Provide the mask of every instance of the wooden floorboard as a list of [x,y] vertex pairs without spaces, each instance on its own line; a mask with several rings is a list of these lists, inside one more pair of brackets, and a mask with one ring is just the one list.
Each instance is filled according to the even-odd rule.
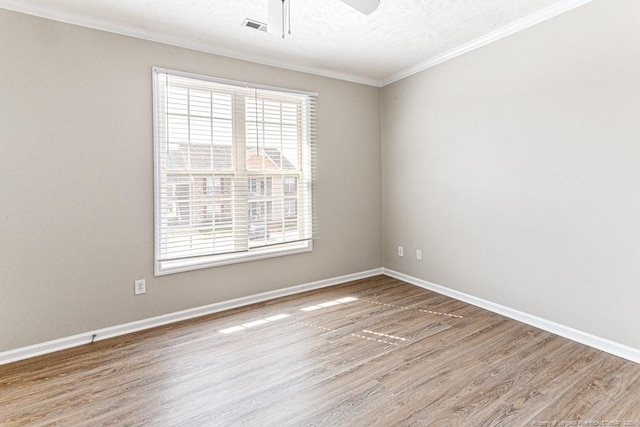
[[0,426],[92,426],[103,425],[146,426],[266,426],[347,426],[508,426],[601,425],[640,426],[640,365],[633,363],[459,301],[383,276],[379,276],[325,289],[308,292],[111,339],[0,367]]

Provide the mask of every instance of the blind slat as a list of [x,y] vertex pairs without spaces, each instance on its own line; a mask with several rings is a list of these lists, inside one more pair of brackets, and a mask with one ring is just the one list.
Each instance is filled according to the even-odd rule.
[[156,272],[171,271],[171,263],[187,261],[193,267],[224,261],[242,260],[256,251],[290,251],[296,244],[316,238],[317,230],[313,204],[313,176],[315,161],[315,94],[256,86],[158,69],[154,69],[154,84],[156,176]]

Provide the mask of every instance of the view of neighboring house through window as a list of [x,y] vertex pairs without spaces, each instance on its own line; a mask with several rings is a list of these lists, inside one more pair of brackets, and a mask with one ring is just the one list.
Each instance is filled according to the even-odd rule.
[[156,211],[156,273],[160,274],[297,252],[311,249],[314,225],[312,203],[312,168],[314,148],[314,94],[254,86],[154,68],[155,93]]

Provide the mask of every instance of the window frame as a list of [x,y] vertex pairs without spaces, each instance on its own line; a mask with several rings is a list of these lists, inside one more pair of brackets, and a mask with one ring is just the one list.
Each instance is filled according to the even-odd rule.
[[[154,158],[154,267],[155,275],[159,276],[200,269],[308,252],[313,251],[313,238],[316,238],[316,210],[314,205],[315,181],[314,172],[315,155],[315,103],[317,93],[240,82],[161,68],[152,67],[153,85],[153,122]],[[246,231],[247,249],[243,251],[205,255],[194,255],[180,259],[163,260],[161,254],[161,224],[160,217],[162,200],[160,196],[163,189],[161,181],[169,175],[170,170],[162,167],[160,154],[163,144],[169,144],[166,136],[162,142],[159,130],[160,122],[160,113],[159,75],[165,74],[220,84],[295,95],[309,97],[311,108],[304,117],[309,127],[306,134],[298,143],[298,150],[307,151],[308,158],[302,159],[298,169],[306,168],[310,187],[308,191],[307,200],[310,213],[309,218],[304,218],[305,223],[312,229],[310,237],[295,241],[288,241],[251,248],[249,226],[247,222]],[[245,118],[237,116],[246,114],[248,106],[244,105],[241,110],[232,105],[233,124],[233,141],[230,149],[236,153],[242,152],[246,157],[247,147],[247,128],[237,131],[235,122],[240,123],[244,128]],[[235,174],[249,179],[251,172],[242,159],[242,168],[235,164],[231,166],[236,168]],[[252,200],[248,181],[246,195],[247,217]],[[209,188],[208,179],[214,180],[219,175],[215,175],[205,178],[205,189]],[[265,177],[263,182],[266,192],[268,186]],[[214,192],[217,186],[211,185]],[[235,214],[231,212],[232,222]],[[283,181],[287,175],[283,172]],[[301,148],[306,143],[308,147]],[[298,156],[304,156],[301,151]],[[282,209],[284,213],[284,200]],[[296,190],[298,185],[296,180]],[[215,217],[213,223],[215,227]],[[307,166],[302,165],[306,162]]]

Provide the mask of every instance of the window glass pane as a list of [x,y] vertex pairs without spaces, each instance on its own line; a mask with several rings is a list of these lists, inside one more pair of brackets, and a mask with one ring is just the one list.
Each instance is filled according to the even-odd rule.
[[211,92],[191,89],[189,92],[189,114],[192,116],[198,116],[211,117]]
[[171,143],[185,143],[189,142],[189,135],[188,116],[183,116],[169,115],[167,119],[168,121],[168,141]]
[[212,144],[212,122],[210,118],[195,117],[191,117],[189,121],[190,123],[189,133],[191,144]]
[[186,88],[170,85],[167,89],[168,93],[166,106],[167,104],[167,113],[171,115],[188,115],[188,91]]

